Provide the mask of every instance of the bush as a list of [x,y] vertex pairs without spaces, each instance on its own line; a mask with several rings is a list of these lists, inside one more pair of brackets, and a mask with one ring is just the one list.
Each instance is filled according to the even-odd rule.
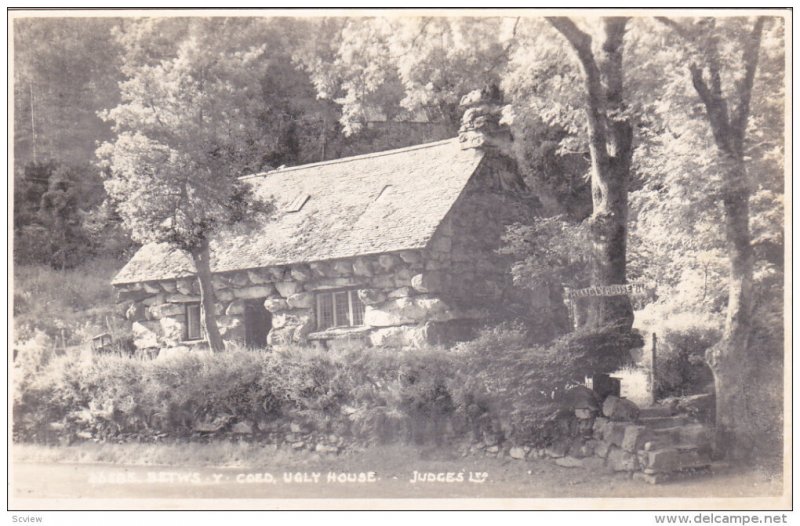
[[636,328],[649,335],[655,333],[657,338],[656,359],[656,396],[661,399],[713,392],[713,375],[704,360],[705,351],[718,342],[721,337],[724,320],[723,314],[700,311],[688,311],[682,306],[676,306],[670,301],[650,304],[636,315]]
[[705,352],[721,338],[721,332],[716,324],[700,317],[688,317],[672,318],[669,324],[663,327],[662,332],[658,333],[658,341],[656,353],[656,392],[658,397],[683,396],[713,392],[713,375],[704,360]]
[[546,347],[530,346],[525,332],[512,326],[485,331],[478,339],[451,350],[435,348],[408,350],[355,348],[325,351],[295,347],[276,352],[236,350],[215,354],[195,351],[148,361],[114,354],[88,358],[75,355],[51,357],[37,365],[29,363],[14,399],[14,435],[19,440],[48,441],[90,436],[102,439],[139,440],[160,437],[200,438],[215,430],[224,434],[234,423],[246,422],[260,438],[277,442],[319,439],[332,435],[363,444],[401,441],[414,443],[501,440],[540,445],[551,439],[546,430],[560,393],[589,374],[612,371],[625,361],[632,341],[610,331],[572,334]]
[[281,353],[238,350],[217,354],[195,352],[153,360],[140,360],[122,356],[102,355],[89,359],[76,355],[57,357],[27,368],[37,372],[21,374],[14,402],[14,433],[18,439],[47,441],[53,438],[50,424],[64,431],[58,438],[73,436],[80,432],[103,438],[122,437],[146,438],[162,435],[185,437],[195,435],[199,424],[222,422],[221,430],[233,422],[249,422],[265,433],[285,433],[292,423],[308,432],[347,435],[363,442],[383,441],[396,434],[416,438],[419,434],[415,426],[428,426],[431,420],[453,412],[447,384],[451,377],[451,363],[444,352],[437,350],[399,352],[379,349],[322,352],[312,349],[290,349]]
[[545,346],[530,346],[522,329],[512,327],[500,327],[483,332],[478,339],[463,345],[460,350],[464,355],[457,360],[460,385],[457,389],[459,406],[472,425],[474,433],[482,435],[484,440],[508,439],[518,444],[546,445],[556,437],[558,430],[555,425],[561,396],[571,387],[584,383],[585,377],[597,373],[608,373],[629,362],[631,348],[642,346],[642,340],[636,334],[622,334],[612,329],[593,331],[578,331],[562,337]]

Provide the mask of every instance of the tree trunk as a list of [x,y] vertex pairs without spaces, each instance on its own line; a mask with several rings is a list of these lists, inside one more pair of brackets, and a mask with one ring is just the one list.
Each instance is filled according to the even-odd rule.
[[215,298],[211,276],[209,243],[206,239],[196,250],[191,251],[191,255],[196,269],[200,289],[201,305],[201,323],[205,336],[207,342],[212,352],[220,352],[224,351],[224,344],[217,325],[215,309]]
[[[593,285],[603,285],[626,284],[626,278],[628,183],[629,170],[612,166],[602,172],[593,170],[593,179],[603,180],[607,192],[594,196],[594,212],[589,220],[592,236],[592,252],[591,281]],[[586,326],[593,327],[615,326],[625,331],[630,330],[633,322],[633,310],[628,296],[617,296],[603,297],[587,297],[589,304]]]
[[[754,434],[752,412],[749,402],[751,395],[760,387],[749,383],[753,370],[752,360],[749,354],[749,343],[753,302],[752,292],[754,259],[749,226],[749,208],[750,190],[744,158],[744,143],[749,115],[750,101],[757,64],[764,18],[759,16],[745,44],[742,59],[744,78],[737,83],[733,106],[722,94],[721,65],[718,54],[716,37],[712,31],[707,38],[705,61],[703,66],[692,64],[690,70],[693,85],[705,107],[708,119],[720,157],[720,167],[723,177],[721,196],[724,210],[726,242],[730,263],[727,318],[722,340],[706,352],[706,360],[714,375],[716,394],[716,425],[714,447],[716,457],[742,458],[748,456],[754,443]],[[703,75],[706,68],[709,73],[710,84]]]
[[[586,96],[586,110],[591,160],[591,181],[593,212],[589,220],[592,243],[591,284],[595,286],[626,284],[628,192],[632,154],[632,127],[624,112],[626,108],[623,95],[624,70],[622,60],[627,19],[623,17],[604,18],[606,38],[602,46],[603,60],[598,64],[593,54],[591,37],[576,26],[569,18],[553,17],[547,19],[570,43],[578,56],[584,73]],[[630,330],[633,322],[633,310],[628,296],[588,297],[587,327],[614,326],[624,331]]]
[[736,159],[728,168],[726,176],[728,183],[723,198],[727,244],[730,262],[728,309],[723,339],[706,352],[706,360],[714,374],[716,394],[716,416],[715,453],[717,457],[743,458],[748,456],[753,446],[753,429],[749,426],[752,421],[748,398],[751,391],[758,388],[749,381],[752,376],[752,360],[749,354],[749,340],[751,329],[753,265],[753,250],[750,242],[749,221],[749,192],[746,188],[746,179],[744,160]]
[[31,113],[31,124],[32,146],[32,159],[33,163],[37,163],[36,142],[35,114],[34,111],[34,96],[32,84],[29,80],[30,109]]

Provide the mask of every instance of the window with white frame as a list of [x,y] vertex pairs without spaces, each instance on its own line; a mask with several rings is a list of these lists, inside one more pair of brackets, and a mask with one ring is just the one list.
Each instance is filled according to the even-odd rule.
[[184,333],[184,340],[198,340],[202,339],[202,334],[200,312],[200,303],[187,303],[185,306],[185,311],[186,321]]
[[316,294],[317,322],[317,329],[320,330],[337,327],[350,327],[363,325],[364,311],[364,306],[358,296],[358,290],[342,290],[340,291],[321,292]]

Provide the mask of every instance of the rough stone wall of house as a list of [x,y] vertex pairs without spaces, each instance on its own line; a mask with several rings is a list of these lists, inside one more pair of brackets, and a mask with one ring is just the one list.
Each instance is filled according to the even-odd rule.
[[529,197],[520,189],[509,188],[505,181],[513,180],[514,174],[509,172],[512,168],[502,156],[485,158],[478,171],[452,209],[432,240],[430,248],[448,249],[449,258],[440,270],[444,284],[440,292],[442,299],[457,309],[464,310],[480,311],[482,320],[491,323],[529,312],[533,304],[537,302],[536,293],[513,285],[511,270],[514,260],[512,256],[499,253],[507,226],[513,223],[530,223],[536,214],[538,201]]
[[[569,319],[558,283],[537,285],[533,290],[513,284],[512,268],[516,261],[514,256],[497,252],[505,246],[503,238],[508,226],[515,223],[532,224],[540,210],[540,204],[523,184],[513,160],[497,152],[487,156],[433,238],[430,247],[448,248],[450,256],[445,262],[441,262],[444,284],[439,292],[441,299],[459,310],[481,311],[481,318],[487,325],[509,320],[524,322],[533,339],[544,342],[568,331]],[[476,329],[480,324],[465,324],[464,329]],[[460,339],[470,338],[472,334],[467,333],[456,335]]]
[[[282,267],[248,270],[213,275],[217,320],[224,339],[244,341],[244,300],[263,299],[265,308],[272,314],[272,327],[267,340],[273,345],[310,343],[331,346],[355,339],[379,346],[416,346],[425,342],[442,340],[442,334],[453,321],[480,316],[476,312],[454,309],[436,296],[441,287],[436,270],[442,269],[449,256],[449,251],[436,248],[429,251],[409,251]],[[186,329],[185,304],[199,302],[199,288],[194,277],[131,284],[117,286],[119,299],[132,326],[136,347],[141,348],[188,348],[192,343],[183,341]],[[365,307],[364,326],[317,331],[316,294],[328,291],[356,289]]]

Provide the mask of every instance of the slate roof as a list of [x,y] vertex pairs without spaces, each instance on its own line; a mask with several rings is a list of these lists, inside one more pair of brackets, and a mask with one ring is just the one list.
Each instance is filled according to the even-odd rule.
[[[354,256],[424,248],[476,169],[484,154],[478,149],[461,150],[457,138],[416,146],[283,169],[244,177],[253,185],[255,193],[264,198],[273,198],[278,210],[275,216],[245,233],[226,233],[211,241],[212,272],[219,272],[345,258]],[[112,284],[167,279],[194,274],[194,267],[188,254],[163,244],[144,245],[113,279]],[[297,212],[286,212],[307,197],[306,201]]]

